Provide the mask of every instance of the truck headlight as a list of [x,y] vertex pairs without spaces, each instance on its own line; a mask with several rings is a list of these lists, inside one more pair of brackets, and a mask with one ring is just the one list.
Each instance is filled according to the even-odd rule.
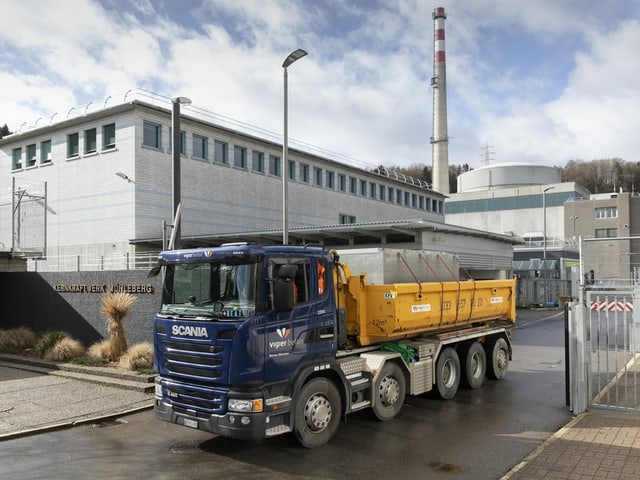
[[263,399],[228,399],[228,410],[236,412],[254,412],[254,413],[263,411]]

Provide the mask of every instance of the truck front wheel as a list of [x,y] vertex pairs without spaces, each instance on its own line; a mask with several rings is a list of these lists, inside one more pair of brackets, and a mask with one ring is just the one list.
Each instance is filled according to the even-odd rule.
[[373,411],[376,418],[382,421],[386,421],[395,417],[400,411],[404,403],[406,392],[406,384],[405,377],[400,367],[395,362],[387,362],[380,372],[376,380],[374,389],[375,401],[373,407]]
[[457,353],[452,347],[446,347],[439,355],[436,365],[436,384],[438,393],[441,398],[445,400],[452,399],[457,392],[460,381],[460,361]]
[[328,443],[337,431],[339,425],[341,413],[341,397],[334,383],[325,378],[315,378],[302,387],[295,405],[294,432],[300,444],[307,448],[314,448]]

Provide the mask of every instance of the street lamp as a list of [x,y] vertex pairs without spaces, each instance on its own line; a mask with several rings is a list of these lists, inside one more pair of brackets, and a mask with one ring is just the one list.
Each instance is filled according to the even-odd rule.
[[546,210],[546,193],[550,190],[555,189],[554,185],[543,189],[543,256],[542,271],[544,274],[545,296],[545,303],[548,299],[548,285],[546,265],[547,239],[547,233]]
[[179,248],[180,244],[180,220],[179,216],[181,199],[181,184],[180,161],[180,105],[190,105],[192,100],[186,97],[177,97],[172,99],[172,183],[173,227],[172,241],[169,248]]
[[283,225],[283,245],[288,244],[288,212],[287,199],[288,167],[288,161],[287,157],[288,151],[288,77],[287,70],[290,65],[301,58],[307,55],[306,51],[302,49],[297,49],[289,54],[285,59],[282,65],[284,72],[284,131],[283,138],[282,171],[282,181]]

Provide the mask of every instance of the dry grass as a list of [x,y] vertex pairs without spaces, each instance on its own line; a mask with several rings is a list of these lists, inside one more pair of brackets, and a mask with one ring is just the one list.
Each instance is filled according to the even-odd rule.
[[55,361],[64,361],[85,355],[85,347],[77,340],[67,336],[65,336],[54,344],[44,355],[44,360]]
[[121,292],[117,293],[107,293],[102,296],[102,304],[101,311],[107,318],[107,329],[110,336],[107,346],[104,350],[105,358],[112,362],[116,361],[127,351],[128,347],[122,322],[123,319],[127,314],[130,308],[135,302],[137,298],[131,294]]
[[102,359],[106,360],[108,355],[108,349],[109,341],[110,340],[106,339],[91,345],[87,351],[87,356],[94,359]]
[[36,342],[36,335],[32,330],[26,327],[19,327],[14,329],[4,330],[0,330],[0,351],[4,351],[14,353],[18,353],[30,348],[33,348]]
[[132,346],[126,353],[121,356],[119,363],[119,367],[129,370],[149,370],[153,368],[153,345],[149,342],[143,342]]

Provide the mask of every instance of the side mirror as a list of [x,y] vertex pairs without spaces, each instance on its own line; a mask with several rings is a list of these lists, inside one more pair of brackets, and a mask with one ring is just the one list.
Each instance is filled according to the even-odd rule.
[[287,312],[292,310],[294,306],[294,286],[293,282],[279,278],[277,278],[273,283],[273,309],[275,313]]
[[148,272],[147,277],[148,278],[150,278],[158,276],[160,274],[162,267],[158,265],[159,266],[154,267]]

